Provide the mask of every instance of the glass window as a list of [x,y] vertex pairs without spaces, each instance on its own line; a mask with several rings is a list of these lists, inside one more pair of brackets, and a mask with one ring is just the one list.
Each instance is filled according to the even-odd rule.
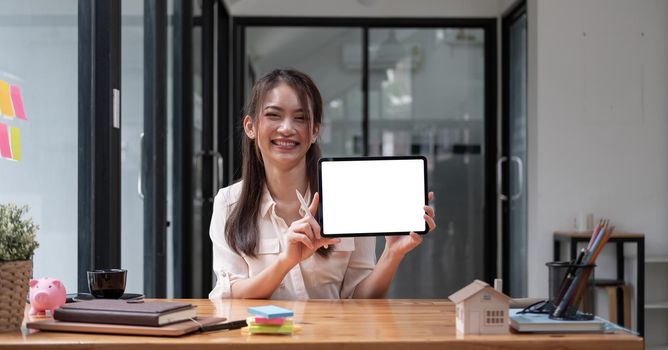
[[[11,151],[13,160],[8,157],[0,157],[0,203],[12,202],[30,207],[29,214],[40,227],[37,237],[40,247],[35,251],[33,275],[38,278],[49,276],[60,279],[69,293],[77,290],[78,188],[78,0],[59,0],[55,1],[0,1],[2,12],[0,23],[0,41],[3,47],[0,57],[0,80],[19,90],[26,121],[17,116],[19,106],[15,99],[11,112],[4,109],[0,122],[9,130],[20,130]],[[8,135],[0,135],[1,142]]]
[[144,190],[140,180],[142,165],[141,153],[144,130],[144,10],[143,1],[123,0],[121,4],[121,152],[121,266],[128,270],[126,286],[126,291],[132,293],[143,293],[144,289],[143,278],[144,270],[144,201],[143,196]]

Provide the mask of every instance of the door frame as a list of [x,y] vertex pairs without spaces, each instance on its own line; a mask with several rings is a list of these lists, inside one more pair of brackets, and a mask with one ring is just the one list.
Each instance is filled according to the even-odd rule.
[[78,5],[78,194],[78,203],[77,292],[88,292],[88,285],[86,271],[103,268],[121,268],[121,163],[120,159],[121,133],[120,97],[121,87],[121,1],[91,0],[79,0]]
[[[484,279],[491,284],[497,275],[497,234],[496,166],[497,144],[497,39],[497,18],[356,18],[320,17],[232,17],[232,46],[233,50],[231,66],[233,74],[232,101],[232,112],[227,114],[226,122],[233,126],[227,135],[222,135],[218,137],[229,137],[228,147],[231,157],[227,157],[225,165],[228,175],[223,186],[227,186],[240,176],[240,152],[236,151],[240,148],[239,134],[236,130],[241,130],[241,114],[244,104],[244,73],[245,29],[251,26],[277,26],[294,27],[301,26],[324,27],[354,27],[363,29],[363,45],[368,48],[368,31],[372,28],[438,28],[443,27],[466,28],[479,28],[484,30],[485,48],[485,80],[484,96],[485,116],[485,146],[483,150],[485,168],[484,181],[485,197],[484,210],[484,229],[485,245],[483,249],[484,263]],[[368,50],[363,49],[362,90],[363,111],[362,116],[362,127],[364,146],[364,155],[368,155],[369,108],[368,103]]]
[[[502,40],[501,57],[502,90],[501,138],[501,148],[500,157],[510,160],[510,138],[511,140],[510,122],[510,28],[520,16],[527,14],[526,0],[521,0],[504,13],[501,22]],[[500,200],[501,214],[502,268],[502,277],[509,282],[515,278],[519,278],[523,280],[525,284],[524,288],[526,293],[526,286],[527,276],[515,276],[515,271],[512,271],[510,262],[513,255],[513,247],[510,246],[511,239],[510,234],[510,198],[507,200]],[[497,175],[501,177],[501,193],[508,194],[510,189],[510,173],[509,162],[506,160],[505,165],[501,167],[501,174]],[[503,292],[510,295],[510,289],[511,283],[503,283]],[[519,297],[524,295],[516,295]]]
[[[182,298],[205,298],[212,286],[212,245],[209,235],[209,227],[212,214],[214,197],[225,181],[229,149],[227,145],[228,123],[230,86],[229,69],[230,16],[223,0],[201,0],[201,15],[193,15],[194,0],[174,0],[174,52],[174,89],[173,96],[174,110],[173,131],[174,135],[173,172],[173,245],[174,296]],[[202,142],[200,151],[194,152],[194,88],[193,30],[196,26],[201,28],[202,42],[201,52],[202,82]],[[201,218],[195,218],[195,205],[201,205]],[[196,184],[201,184],[202,198],[196,198]],[[202,174],[195,171],[197,164],[201,164]],[[200,223],[200,229],[195,231],[196,222]]]

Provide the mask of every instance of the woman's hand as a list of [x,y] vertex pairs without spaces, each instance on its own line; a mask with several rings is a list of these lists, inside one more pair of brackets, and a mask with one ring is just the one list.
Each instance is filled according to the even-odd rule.
[[[394,236],[386,236],[386,243],[385,250],[395,257],[402,258],[409,252],[416,247],[422,242],[423,238],[414,232],[410,232],[410,235]],[[435,214],[433,208],[428,206],[424,206],[425,213],[424,218],[429,228],[429,232],[433,231],[436,227],[435,220]],[[428,192],[428,200],[432,201],[434,196],[433,192]]]
[[295,265],[311,256],[316,250],[325,245],[340,243],[340,239],[333,239],[321,238],[320,233],[321,227],[314,217],[316,215],[319,202],[319,196],[316,192],[308,209],[309,213],[301,219],[293,222],[288,229],[286,235],[286,250],[280,255],[284,262],[291,266]]

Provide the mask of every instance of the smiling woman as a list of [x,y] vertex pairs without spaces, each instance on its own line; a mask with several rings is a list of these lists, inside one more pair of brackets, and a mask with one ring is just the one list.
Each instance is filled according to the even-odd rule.
[[[253,140],[257,151],[263,155],[262,162],[270,162],[274,166],[294,166],[296,162],[304,157],[312,144],[316,141],[319,133],[320,123],[320,117],[315,121],[311,110],[321,110],[322,103],[320,98],[301,96],[304,92],[297,94],[298,85],[282,82],[267,92],[265,99],[259,111],[259,118],[254,118],[249,115],[244,116],[244,129],[249,139]],[[302,105],[310,106],[304,110]],[[309,102],[312,98],[316,100],[313,103]],[[311,108],[310,104],[315,104],[315,108]],[[301,102],[306,98],[305,104]]]
[[[319,194],[310,195],[317,187],[317,161],[320,155],[318,137],[322,120],[322,99],[319,91],[309,76],[297,70],[273,70],[258,80],[253,87],[243,120],[244,134],[242,138],[242,181],[220,190],[215,199],[210,234],[214,249],[213,266],[218,282],[208,297],[212,299],[227,298],[267,298],[290,299],[329,298],[371,298],[384,296],[398,266],[405,254],[421,243],[421,237],[414,233],[406,236],[387,238],[384,252],[376,264],[374,237],[331,239],[320,237],[320,224],[314,219],[319,203]],[[431,230],[435,227],[432,208],[424,207],[424,217]],[[306,194],[308,209],[300,211],[300,202],[294,191]]]

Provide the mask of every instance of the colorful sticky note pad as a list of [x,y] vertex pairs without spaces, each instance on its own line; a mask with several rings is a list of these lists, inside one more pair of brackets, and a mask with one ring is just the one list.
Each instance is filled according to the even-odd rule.
[[0,157],[10,159],[12,158],[8,130],[7,125],[0,123]]
[[10,91],[11,99],[15,114],[18,119],[27,120],[25,115],[19,87],[15,85],[10,85]]
[[10,95],[10,87],[8,83],[4,81],[0,80],[0,113],[7,117],[14,117],[14,109],[13,111]]
[[292,319],[279,317],[280,318],[273,318],[253,317],[248,317],[247,320],[247,324],[250,325],[281,325],[287,322],[293,322],[290,320]]
[[265,305],[267,306],[249,307],[248,312],[255,315],[265,318],[269,318],[270,319],[275,318],[279,318],[292,317],[293,313],[291,310],[272,305]]
[[252,325],[248,326],[248,332],[251,334],[288,334],[288,335],[293,333],[293,324],[285,324],[280,326],[258,325]]

